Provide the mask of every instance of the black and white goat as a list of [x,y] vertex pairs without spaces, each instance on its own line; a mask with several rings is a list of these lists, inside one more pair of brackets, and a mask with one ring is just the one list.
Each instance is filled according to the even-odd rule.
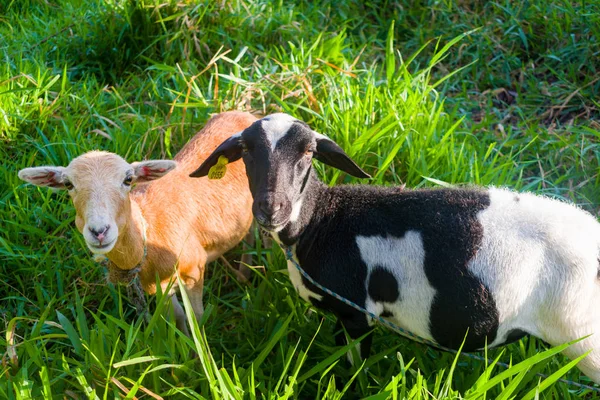
[[[353,162],[335,142],[314,131],[305,123],[284,114],[273,114],[258,121],[221,144],[191,177],[204,177],[222,155],[232,162],[243,158],[249,180],[255,219],[281,244],[292,247],[295,259],[316,282],[374,313],[422,337],[449,348],[458,348],[467,334],[464,351],[505,344],[530,333],[555,346],[591,334],[565,351],[570,358],[592,351],[578,366],[595,382],[600,383],[600,224],[592,215],[574,206],[552,199],[495,188],[415,190],[359,185],[326,186],[318,180],[312,166],[313,158],[360,178],[370,177]],[[293,264],[288,263],[290,278],[301,297],[319,307],[334,312],[352,338],[360,337],[371,329],[372,320],[349,306],[326,294],[303,278]],[[362,341],[361,357],[369,356],[370,335]]]

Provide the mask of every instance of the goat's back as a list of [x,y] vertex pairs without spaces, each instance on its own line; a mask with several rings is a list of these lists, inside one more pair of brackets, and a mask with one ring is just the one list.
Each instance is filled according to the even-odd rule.
[[194,136],[174,158],[178,165],[175,169],[163,178],[138,187],[134,192],[134,199],[140,206],[151,230],[151,234],[166,247],[178,252],[187,247],[186,243],[193,246],[201,245],[208,252],[210,261],[237,244],[249,229],[252,219],[251,207],[252,199],[248,186],[244,164],[240,162],[227,165],[227,172],[221,180],[189,178],[189,174],[210,155],[217,146],[234,134],[246,128],[256,120],[251,114],[233,111],[219,114],[211,118],[203,129]]

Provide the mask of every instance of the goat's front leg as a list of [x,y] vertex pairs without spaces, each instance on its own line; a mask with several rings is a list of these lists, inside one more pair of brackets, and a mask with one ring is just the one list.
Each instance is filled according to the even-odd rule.
[[207,255],[203,248],[199,247],[193,258],[189,254],[187,259],[180,259],[178,269],[179,275],[184,284],[184,287],[180,287],[181,290],[185,290],[190,302],[198,323],[204,314],[203,299],[204,269],[205,270]]
[[[335,334],[334,335],[336,346],[343,346],[349,343],[345,334],[345,330],[352,341],[359,338],[370,331],[371,327],[369,326],[365,316],[361,313],[357,313],[351,317],[338,318],[334,329]],[[360,361],[365,359],[369,356],[372,344],[372,332],[361,341],[361,342],[356,345],[356,350],[359,356]],[[336,377],[336,388],[341,391],[346,384]],[[353,354],[350,350],[347,354],[348,361],[351,365],[355,365]]]
[[[185,290],[191,305],[197,321],[200,322],[204,312],[202,296],[203,287],[202,283],[195,282],[197,283],[193,285],[185,285],[185,287],[179,290]],[[184,309],[177,298],[177,296],[174,292],[171,296],[171,300],[173,308],[176,326],[179,330],[183,332],[186,336],[191,337],[190,331],[188,328],[187,317]]]
[[187,327],[185,311],[181,305],[175,293],[171,294],[171,299],[175,320],[177,328],[181,331],[187,336],[190,337],[190,333]]
[[191,287],[187,287],[187,293],[195,315],[197,321],[199,322],[202,318],[204,312],[203,301],[203,281],[197,282]]
[[[349,336],[354,341],[367,333],[372,329],[368,324],[366,316],[359,312],[356,313],[349,317],[339,318],[336,327],[336,345],[342,345],[348,343],[345,339],[344,331],[340,327],[344,327]],[[368,334],[361,342],[356,345],[357,352],[361,360],[368,358],[372,344],[372,334]],[[351,364],[355,365],[351,352],[348,352],[348,358]]]
[[252,264],[252,255],[248,251],[254,246],[255,242],[254,232],[255,222],[253,222],[251,228],[244,238],[243,247],[244,254],[242,256],[238,266],[238,270],[243,278],[242,282],[247,282],[250,278],[252,274],[251,269],[247,266]]

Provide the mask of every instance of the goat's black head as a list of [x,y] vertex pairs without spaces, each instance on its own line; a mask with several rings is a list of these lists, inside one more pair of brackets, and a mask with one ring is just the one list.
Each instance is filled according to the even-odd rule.
[[242,158],[245,164],[251,192],[253,196],[253,213],[255,218],[263,228],[275,232],[281,229],[290,221],[294,221],[298,216],[302,202],[303,194],[310,176],[313,157],[327,164],[360,178],[371,177],[353,162],[349,157],[336,143],[324,136],[315,132],[306,124],[286,114],[273,114],[255,122],[248,128],[223,142],[190,177],[198,177],[206,176],[211,168],[216,164],[220,156],[226,156],[230,163]]

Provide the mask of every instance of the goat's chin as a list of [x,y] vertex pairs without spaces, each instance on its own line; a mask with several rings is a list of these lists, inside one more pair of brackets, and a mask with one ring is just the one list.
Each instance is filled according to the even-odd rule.
[[286,219],[284,222],[274,223],[261,223],[259,220],[258,222],[261,228],[267,232],[272,233],[277,233],[284,229],[287,224],[288,224],[289,220],[290,219]]
[[102,245],[94,244],[88,242],[86,243],[89,249],[95,254],[99,254],[103,255],[108,253],[114,248],[116,241],[117,240],[113,240],[112,242],[105,244]]

